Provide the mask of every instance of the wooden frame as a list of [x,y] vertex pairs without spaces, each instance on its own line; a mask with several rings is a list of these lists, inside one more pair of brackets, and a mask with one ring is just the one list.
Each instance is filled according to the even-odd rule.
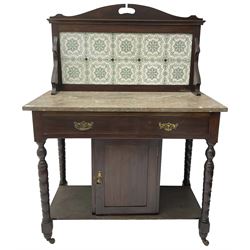
[[[200,31],[200,27],[204,22],[204,20],[195,16],[191,16],[186,18],[174,16],[153,8],[134,4],[129,4],[128,7],[135,9],[135,14],[119,14],[119,9],[126,6],[122,4],[117,5],[113,5],[100,8],[79,15],[66,17],[60,14],[49,18],[48,20],[52,25],[52,32],[53,50],[54,66],[52,76],[52,94],[54,94],[58,91],[115,91],[191,91],[200,96],[200,84],[201,84],[198,66]],[[161,33],[185,33],[192,34],[193,38],[192,44],[191,67],[189,81],[189,85],[176,85],[172,86],[166,85],[128,85],[106,85],[62,84],[61,60],[60,51],[59,36],[60,32],[112,32]]]
[[[199,219],[199,234],[205,246],[209,244],[207,237],[210,229],[209,212],[213,174],[214,165],[213,160],[215,153],[214,146],[218,140],[220,113],[228,110],[222,105],[207,110],[204,106],[197,104],[200,109],[196,112],[192,109],[178,112],[174,109],[166,112],[160,110],[143,112],[127,110],[115,112],[112,108],[105,112],[89,110],[67,110],[67,106],[61,110],[53,111],[52,107],[46,107],[48,100],[42,96],[43,104],[40,110],[28,103],[24,108],[32,111],[33,119],[34,139],[38,146],[37,155],[39,159],[38,169],[42,211],[42,232],[47,240],[52,244],[56,241],[52,238],[53,220],[58,219],[122,219],[126,218],[135,219],[164,219],[168,218],[183,219]],[[48,19],[52,26],[52,36],[54,65],[52,76],[52,95],[58,91],[141,91],[191,91],[198,95],[200,94],[200,76],[198,66],[200,31],[200,26],[204,23],[203,19],[192,16],[185,18],[174,16],[149,7],[131,4],[127,6],[135,9],[135,14],[119,14],[118,10],[126,5],[114,5],[101,8],[76,16],[66,17],[60,14]],[[90,32],[96,32],[181,33],[192,34],[192,42],[191,65],[189,84],[184,86],[180,85],[104,85],[62,84],[62,78],[59,36],[60,32]],[[111,168],[115,169],[121,161],[118,154],[114,163],[103,165],[104,159],[113,159],[113,155],[104,151],[105,143],[123,147],[118,153],[125,152],[124,147],[129,148],[131,144],[142,145],[140,154],[147,152],[149,160],[145,160],[145,164],[140,163],[141,155],[135,157],[137,164],[136,176],[140,176],[142,164],[144,173],[151,169],[140,181],[143,184],[150,181],[145,176],[156,177],[146,190],[151,198],[145,199],[145,191],[133,193],[131,200],[126,197],[113,199],[113,197],[105,208],[103,195],[105,188],[99,186],[106,181],[105,176],[111,176]],[[65,138],[91,138],[93,143],[92,182],[95,181],[92,198],[93,205],[91,210],[91,191],[89,186],[68,186],[66,178],[65,143]],[[179,138],[186,139],[184,173],[183,186],[159,187],[161,146],[162,138]],[[207,143],[203,185],[202,206],[200,207],[191,189],[190,174],[193,139],[205,139]],[[46,152],[45,143],[48,138],[58,138],[60,180],[59,187],[51,205],[49,191],[48,166],[46,159]],[[129,158],[132,150],[137,154],[140,149],[128,149],[125,158]],[[158,212],[158,205],[161,212],[156,215],[144,215],[140,212],[154,213]],[[113,214],[107,217],[95,216],[91,211],[100,214]],[[128,214],[124,216],[112,213],[116,212]],[[134,202],[139,196],[144,196],[141,200]],[[49,95],[49,100],[57,98]],[[122,207],[125,203],[129,210]],[[202,100],[202,96],[193,98]],[[112,180],[109,187],[113,188]],[[132,179],[125,174],[126,179]],[[105,175],[98,175],[98,171]],[[159,188],[163,195],[159,195]],[[112,197],[111,192],[107,196]],[[151,158],[152,162],[147,165]],[[130,143],[125,144],[125,140]],[[152,200],[153,192],[155,196]],[[95,210],[97,205],[99,210]],[[99,146],[95,147],[96,142]],[[119,207],[119,211],[115,208]]]
[[[80,138],[119,139],[124,139],[128,138],[132,139],[175,138],[198,139],[205,139],[212,143],[216,144],[218,140],[218,135],[220,116],[220,112],[204,113],[128,113],[117,113],[107,112],[103,113],[91,112],[47,112],[33,111],[34,137],[36,141],[42,141],[51,138]],[[93,121],[97,125],[93,129],[83,132],[76,129],[73,124],[79,120]],[[176,131],[174,130],[169,133],[160,129],[158,123],[165,120],[175,123],[183,124]],[[139,131],[134,130],[137,127],[141,127]]]
[[[139,133],[129,134],[129,126],[125,124],[125,134],[111,134],[106,132],[109,126],[97,128],[92,134],[91,130],[74,132],[73,122],[75,118],[80,117],[84,120],[88,120],[90,116],[96,117],[102,125],[102,121],[108,122],[105,117],[110,115],[119,117],[119,121],[125,114],[119,113],[115,115],[112,113],[103,113],[99,117],[97,113],[71,112],[57,112],[33,111],[33,118],[34,138],[38,145],[37,153],[39,158],[38,166],[41,195],[41,201],[43,214],[42,229],[44,236],[50,243],[54,243],[54,238],[52,238],[53,219],[87,219],[95,217],[89,214],[90,206],[88,201],[90,196],[89,187],[67,187],[67,183],[65,173],[65,146],[63,141],[59,142],[59,158],[61,178],[60,186],[51,206],[53,212],[50,213],[48,174],[48,167],[45,159],[46,151],[44,144],[48,138],[74,138],[111,139],[118,139],[118,142],[122,142],[122,139],[140,139],[182,138],[189,139],[186,145],[185,156],[185,175],[181,193],[174,187],[170,187],[172,191],[168,190],[170,197],[176,196],[177,191],[179,199],[170,200],[174,204],[185,208],[169,214],[160,215],[152,218],[199,218],[199,233],[202,240],[205,245],[209,244],[207,237],[210,227],[209,212],[213,172],[214,167],[213,158],[215,154],[214,147],[218,140],[218,136],[220,116],[220,112],[210,113],[190,113],[185,115],[182,113],[161,113],[161,116],[173,119],[178,123],[185,123],[185,119],[189,119],[179,134],[173,130],[170,134],[155,134],[155,128],[150,127],[148,132],[144,133],[145,128],[139,130]],[[206,139],[208,146],[206,152],[206,160],[204,168],[204,177],[203,186],[202,205],[201,210],[190,188],[189,178],[191,161],[191,154],[192,148],[189,140],[197,138]],[[145,119],[145,114],[134,113],[129,115],[128,124],[135,123],[141,128],[139,121]],[[74,205],[70,205],[70,213],[65,209],[60,207],[64,200],[69,200]],[[82,206],[82,201],[78,202],[82,191],[87,197],[87,202],[86,206]],[[159,114],[150,113],[148,117],[154,120]],[[133,215],[126,218],[146,218]],[[106,210],[109,212],[114,212],[110,206],[110,210]],[[189,198],[185,200],[185,193]],[[189,131],[192,127],[193,134]],[[72,201],[72,196],[77,198]],[[121,121],[117,126],[123,124]],[[180,205],[183,196],[183,203]]]

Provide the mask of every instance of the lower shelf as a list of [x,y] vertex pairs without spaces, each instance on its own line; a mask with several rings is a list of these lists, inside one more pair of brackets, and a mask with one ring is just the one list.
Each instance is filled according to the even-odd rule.
[[51,215],[52,219],[198,219],[200,216],[201,210],[199,205],[190,187],[180,186],[161,186],[160,191],[160,213],[154,215],[150,214],[144,215],[93,215],[91,207],[91,186],[60,186],[57,191],[51,205]]

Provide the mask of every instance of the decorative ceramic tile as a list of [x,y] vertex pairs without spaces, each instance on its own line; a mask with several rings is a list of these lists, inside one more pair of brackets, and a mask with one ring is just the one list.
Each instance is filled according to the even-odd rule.
[[86,77],[85,72],[86,72],[85,68],[85,64],[77,62],[72,62],[68,61],[68,62],[63,63],[62,68],[63,73],[62,76],[62,81],[71,84],[82,84],[84,81],[85,83]]
[[114,33],[114,39],[113,37],[114,43],[113,41],[114,49],[114,55],[115,59],[137,59],[139,58],[140,46],[140,42],[141,36],[137,34],[125,33]]
[[88,74],[89,72],[89,77],[88,79],[90,83],[95,84],[112,84],[112,74],[113,76],[112,69],[112,62],[108,61],[94,61],[94,60],[89,63]]
[[111,59],[112,57],[112,33],[85,33],[86,35],[86,47],[87,45],[86,52],[86,56],[89,57],[93,59],[99,59],[97,58],[106,59]]
[[185,34],[169,34],[167,37],[167,47],[168,45],[167,52],[167,57],[177,59],[177,58],[182,59],[190,59],[191,55],[192,36],[193,35]]
[[139,72],[139,66],[137,62],[135,61],[129,62],[125,62],[121,61],[123,62],[117,62],[115,65],[114,69],[115,73],[115,77],[114,82],[117,84],[130,84],[130,85],[138,82]]
[[101,33],[81,32],[77,33],[71,32],[60,33],[60,46],[63,83],[76,84],[121,84],[136,85],[140,84],[153,85],[157,84],[166,85],[188,85],[189,83],[192,41],[192,34],[146,33]]
[[60,33],[60,42],[61,54],[62,58],[66,57],[77,58],[84,56],[85,52],[85,48],[84,37],[83,33],[70,33],[66,32],[68,33]]
[[145,34],[142,36],[142,40],[141,42],[142,46],[141,53],[141,57],[146,59],[149,58],[159,59],[163,59],[165,55],[165,49],[166,44],[165,39],[166,41],[166,35],[158,34]]
[[165,84],[174,85],[183,85],[187,84],[189,80],[190,68],[189,63],[184,61],[175,61],[177,62],[172,62],[168,64],[167,63],[167,68],[166,72],[167,72]]
[[164,84],[164,62],[153,62],[150,61],[146,62],[142,62],[141,73],[142,71],[142,84]]

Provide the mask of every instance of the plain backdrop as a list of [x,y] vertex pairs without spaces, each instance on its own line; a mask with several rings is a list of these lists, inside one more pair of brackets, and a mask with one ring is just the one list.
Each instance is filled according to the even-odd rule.
[[[205,249],[198,235],[198,220],[92,221],[55,221],[53,234],[57,242],[51,246],[43,237],[40,230],[41,214],[37,169],[36,145],[33,140],[31,113],[22,111],[22,106],[51,88],[50,82],[52,69],[51,27],[45,19],[56,14],[74,15],[107,5],[122,3],[114,1],[53,0],[55,1],[9,0],[0,2],[0,81],[1,91],[0,100],[1,104],[0,141],[0,216],[0,249],[55,249],[101,249],[105,250],[146,249]],[[249,0],[229,1],[171,0],[138,1],[134,0],[133,3],[147,5],[178,16],[196,15],[205,19],[206,23],[202,26],[201,35],[200,71],[202,79],[201,90],[230,108],[228,112],[221,115],[219,142],[215,147],[216,152],[213,188],[210,213],[211,229],[208,238],[210,242],[208,249],[249,249],[249,166],[249,103],[250,42],[249,25]],[[90,184],[90,140],[66,140],[67,156],[67,177],[69,184]],[[183,178],[184,140],[164,140],[161,183],[171,185],[180,185]],[[201,201],[203,172],[206,144],[204,140],[194,140],[191,176],[192,187],[199,202]],[[53,197],[59,182],[59,176],[56,140],[50,139],[47,143],[51,198]]]

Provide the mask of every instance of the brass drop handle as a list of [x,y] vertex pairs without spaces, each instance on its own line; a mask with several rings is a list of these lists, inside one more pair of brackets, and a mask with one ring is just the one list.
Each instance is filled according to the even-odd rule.
[[102,184],[102,172],[100,171],[97,172],[96,180],[96,184]]
[[88,122],[84,121],[78,122],[75,121],[74,123],[74,127],[78,130],[81,131],[85,131],[89,130],[93,128],[94,122]]
[[169,122],[165,123],[159,122],[159,128],[164,130],[168,132],[173,131],[171,130],[176,130],[179,124],[177,123],[173,124],[175,123],[171,123]]

